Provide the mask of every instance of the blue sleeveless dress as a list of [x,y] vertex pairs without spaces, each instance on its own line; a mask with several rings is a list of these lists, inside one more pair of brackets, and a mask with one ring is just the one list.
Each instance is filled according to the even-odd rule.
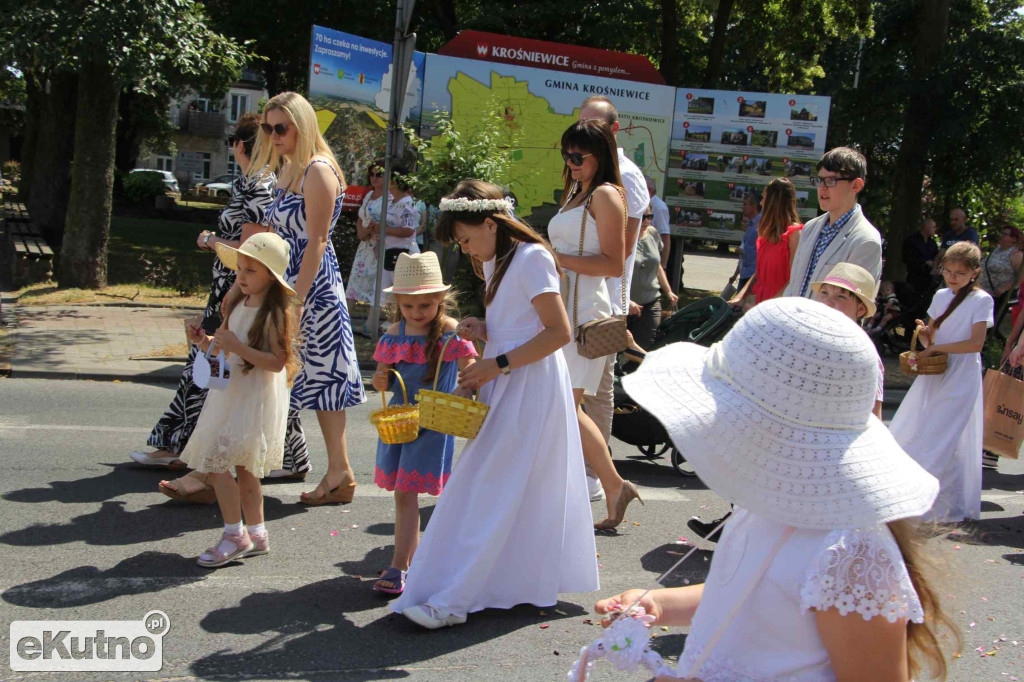
[[[374,479],[379,487],[390,491],[397,490],[435,495],[440,494],[451,473],[454,454],[455,437],[435,431],[421,428],[417,439],[410,443],[390,445],[378,441]],[[406,335],[404,319],[397,334],[385,334],[379,339],[374,358],[378,361],[390,365],[403,377],[411,405],[417,403],[417,394],[421,388],[433,389],[433,380],[426,382],[429,367],[427,363],[427,337],[423,335]],[[449,337],[454,337],[446,349],[436,390],[449,393],[455,389],[458,375],[457,359],[477,356],[473,344],[458,337],[452,331],[442,336],[439,343],[443,344]],[[404,405],[400,384],[390,375],[393,394],[390,405]]]
[[[319,269],[306,297],[300,322],[300,359],[303,367],[295,377],[291,394],[292,409],[338,411],[363,403],[366,399],[356,356],[351,322],[346,304],[345,289],[333,245],[329,239]],[[288,243],[291,249],[289,264],[284,277],[294,287],[309,239],[306,227],[305,201],[301,193],[306,173],[314,163],[325,163],[337,175],[332,166],[318,158],[307,166],[297,195],[280,188],[275,190],[275,200],[267,212],[267,224]],[[329,231],[333,230],[341,211],[342,199],[340,194],[335,200]]]

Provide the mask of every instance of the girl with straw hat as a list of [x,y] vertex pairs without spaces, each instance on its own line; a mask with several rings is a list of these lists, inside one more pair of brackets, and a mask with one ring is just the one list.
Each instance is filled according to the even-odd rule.
[[[432,389],[436,378],[436,390],[448,393],[455,391],[458,371],[469,366],[477,354],[471,342],[460,339],[456,334],[457,321],[448,314],[454,309],[454,297],[450,295],[450,285],[444,284],[438,259],[434,252],[411,255],[403,253],[398,256],[394,272],[393,284],[383,290],[396,298],[395,321],[379,339],[374,356],[378,364],[373,379],[373,387],[382,392],[388,390],[391,370],[401,375],[411,405],[417,402],[416,396],[421,388]],[[373,588],[379,592],[396,595],[403,593],[407,571],[419,541],[419,494],[440,495],[450,475],[454,454],[455,440],[453,436],[421,428],[418,437],[410,443],[396,444],[378,443],[374,480],[379,487],[394,492],[396,508],[394,551],[391,566],[383,572]],[[402,394],[396,390],[390,405],[404,405]]]
[[[935,634],[940,625],[950,625],[927,574],[909,520],[931,508],[939,483],[901,449],[883,424],[871,414],[877,380],[876,352],[866,334],[847,318],[817,302],[799,298],[770,299],[748,312],[722,341],[709,349],[681,342],[650,353],[638,370],[622,381],[632,397],[660,420],[707,486],[735,504],[737,509],[725,526],[705,584],[651,591],[638,602],[657,625],[691,625],[678,667],[657,670],[664,680],[687,676],[709,682],[724,680],[880,680],[906,682],[928,665],[932,674],[945,675],[945,661]],[[598,613],[612,613],[640,598],[640,590],[631,590],[596,604]]]

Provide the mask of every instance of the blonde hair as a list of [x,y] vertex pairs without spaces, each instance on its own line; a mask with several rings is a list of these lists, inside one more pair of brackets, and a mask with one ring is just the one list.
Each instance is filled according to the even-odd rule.
[[434,317],[429,324],[427,338],[427,371],[423,380],[424,384],[433,382],[441,349],[440,341],[444,333],[443,329],[448,320],[453,320],[450,314],[456,310],[457,306],[456,294],[452,289],[446,292],[438,292],[427,294],[394,294],[396,302],[392,315],[392,321],[397,323],[402,321],[401,302],[403,298],[432,298],[438,302],[438,308]]
[[344,176],[333,152],[320,132],[315,112],[311,104],[300,94],[293,92],[283,92],[270,99],[264,107],[261,122],[266,123],[267,113],[274,110],[284,111],[297,131],[295,150],[284,160],[271,142],[269,135],[260,130],[254,147],[248,175],[255,178],[269,171],[277,173],[285,160],[292,164],[295,171],[286,190],[293,193],[298,192],[305,170],[315,156],[324,157],[336,172],[341,184],[341,192],[345,192],[346,184]]

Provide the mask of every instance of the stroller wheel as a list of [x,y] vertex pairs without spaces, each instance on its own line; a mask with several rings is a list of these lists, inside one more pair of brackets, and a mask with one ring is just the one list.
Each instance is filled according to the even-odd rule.
[[671,451],[671,462],[674,469],[681,475],[688,478],[697,477],[696,473],[692,466],[688,463],[681,453],[674,446]]
[[669,442],[662,444],[651,444],[638,446],[639,451],[646,457],[650,459],[662,458],[670,446]]

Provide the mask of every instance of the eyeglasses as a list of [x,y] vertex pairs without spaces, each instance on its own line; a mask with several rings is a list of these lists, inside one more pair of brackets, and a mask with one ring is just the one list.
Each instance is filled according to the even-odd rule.
[[653,213],[646,213],[642,215],[642,219],[646,220],[650,220],[653,219]]
[[811,185],[817,187],[823,185],[829,188],[835,188],[839,182],[846,181],[851,182],[857,178],[837,177],[830,177],[812,176],[810,179]]
[[578,152],[568,153],[562,150],[561,154],[564,161],[576,166],[581,166],[583,163],[583,159],[592,156],[592,153],[582,154]]
[[263,133],[269,136],[275,132],[279,137],[283,137],[287,132],[290,126],[288,123],[280,123],[273,125],[266,123],[261,123],[260,126]]

